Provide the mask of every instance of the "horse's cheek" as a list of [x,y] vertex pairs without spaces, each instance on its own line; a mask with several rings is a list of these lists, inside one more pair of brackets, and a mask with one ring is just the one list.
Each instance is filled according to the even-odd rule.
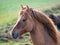
[[29,32],[31,32],[33,27],[33,24],[29,24],[27,27],[26,31]]

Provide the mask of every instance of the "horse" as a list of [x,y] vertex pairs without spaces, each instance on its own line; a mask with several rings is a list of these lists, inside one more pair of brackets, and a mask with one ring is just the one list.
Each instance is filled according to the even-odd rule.
[[50,14],[49,16],[57,27],[59,30],[60,28],[60,16],[55,16],[54,14]]
[[19,13],[18,19],[16,23],[12,29],[11,32],[11,36],[15,39],[16,39],[20,36],[28,32],[30,32],[30,34],[32,41],[33,45],[60,45],[60,37],[59,39],[60,35],[58,34],[60,34],[56,27],[55,26],[53,22],[46,14],[41,11],[39,11],[29,7],[30,6],[24,6],[26,7],[22,6],[21,5],[21,9]]

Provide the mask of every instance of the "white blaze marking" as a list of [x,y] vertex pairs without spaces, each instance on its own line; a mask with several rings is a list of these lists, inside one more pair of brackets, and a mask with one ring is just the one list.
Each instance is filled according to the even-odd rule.
[[21,19],[22,15],[21,14],[18,18],[17,22],[16,23],[10,32],[11,37],[12,36],[12,32],[14,28]]

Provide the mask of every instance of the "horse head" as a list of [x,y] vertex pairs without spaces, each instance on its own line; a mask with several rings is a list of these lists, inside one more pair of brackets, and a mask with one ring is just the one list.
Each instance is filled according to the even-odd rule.
[[32,14],[31,8],[27,7],[29,6],[23,7],[21,4],[21,8],[22,8],[20,12],[19,13],[18,19],[11,32],[12,37],[16,39],[17,37],[27,32],[31,32],[33,28],[34,24],[34,22],[31,16]]

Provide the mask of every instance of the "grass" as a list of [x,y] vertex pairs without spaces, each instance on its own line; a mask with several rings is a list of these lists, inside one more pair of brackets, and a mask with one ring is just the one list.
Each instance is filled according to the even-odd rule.
[[[14,25],[15,24],[18,17],[18,13],[21,8],[20,6],[21,4],[26,5],[28,5],[33,8],[40,10],[41,9],[42,9],[46,11],[43,11],[47,14],[49,14],[51,10],[52,11],[54,12],[52,13],[59,14],[60,16],[60,10],[55,8],[50,9],[46,10],[45,10],[45,8],[46,7],[50,8],[48,7],[52,5],[59,4],[60,2],[60,0],[0,0],[0,32],[4,30],[11,30],[13,24]],[[22,37],[24,37],[22,41],[18,42],[14,42],[9,40],[9,42],[0,42],[0,45],[32,45],[30,39],[30,37],[25,35]],[[3,32],[2,34],[4,34]],[[59,8],[60,8],[60,7],[59,6]],[[1,34],[0,33],[0,35],[1,35]]]

